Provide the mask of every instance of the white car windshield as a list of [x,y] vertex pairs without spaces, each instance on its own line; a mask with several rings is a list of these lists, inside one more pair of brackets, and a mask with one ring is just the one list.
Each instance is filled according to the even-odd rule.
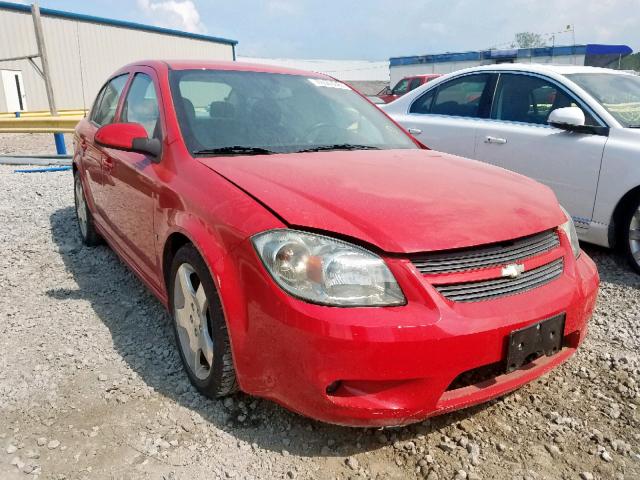
[[414,149],[419,147],[377,108],[347,86],[332,79],[264,72],[224,70],[175,70],[170,73],[171,90],[180,127],[187,147],[193,155],[229,155],[283,153],[307,151],[379,149]]
[[625,127],[632,128],[640,128],[640,77],[629,74],[601,73],[579,73],[575,74],[566,74],[568,78],[577,84],[591,95],[614,117]]

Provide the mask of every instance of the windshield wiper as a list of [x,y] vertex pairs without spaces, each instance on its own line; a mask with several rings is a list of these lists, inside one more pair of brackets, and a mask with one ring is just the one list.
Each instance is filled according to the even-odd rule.
[[297,153],[306,152],[314,152],[336,150],[379,150],[380,148],[375,146],[355,144],[345,143],[341,144],[321,145],[320,146],[312,147],[296,151]]
[[640,124],[631,124],[633,125],[628,125],[627,128],[640,128]]
[[277,153],[275,152],[264,148],[236,145],[238,146],[231,146],[215,148],[196,150],[191,153],[195,156],[202,155],[263,155]]

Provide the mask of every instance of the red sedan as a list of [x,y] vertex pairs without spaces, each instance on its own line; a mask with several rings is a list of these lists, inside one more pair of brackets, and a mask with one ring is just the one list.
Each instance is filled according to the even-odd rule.
[[116,72],[101,89],[89,115],[77,126],[73,164],[77,216],[83,241],[90,246],[104,239],[173,314],[177,345],[188,377],[200,392],[214,398],[240,390],[275,401],[297,412],[324,421],[349,425],[402,425],[499,396],[539,376],[566,360],[584,339],[597,294],[598,276],[593,262],[580,250],[572,221],[547,187],[506,170],[425,149],[370,102],[344,84],[319,74],[237,63],[173,62],[151,61],[129,65]]
[[430,81],[441,76],[440,74],[425,74],[423,75],[418,75],[403,78],[391,89],[387,87],[378,93],[377,97],[384,103],[389,103],[409,92]]

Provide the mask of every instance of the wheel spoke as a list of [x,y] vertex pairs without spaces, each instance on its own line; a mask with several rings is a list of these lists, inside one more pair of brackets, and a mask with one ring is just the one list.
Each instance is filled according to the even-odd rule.
[[194,273],[192,268],[186,264],[182,264],[178,269],[177,276],[178,286],[180,290],[182,303],[181,307],[185,307],[188,303],[193,301],[195,297],[195,293],[191,281],[191,275]]
[[213,363],[213,342],[209,334],[206,323],[203,323],[200,333],[199,340],[201,350],[203,355],[207,362],[209,367],[211,367]]
[[195,373],[197,377],[202,377],[202,367],[200,359],[201,353],[200,349],[196,348],[194,351],[193,349],[191,353],[192,369],[194,373]]
[[640,229],[629,230],[629,239],[631,240],[640,241]]
[[175,308],[175,314],[176,322],[178,326],[187,330],[188,331],[190,323],[189,308],[183,307],[181,308]]
[[198,288],[194,295],[196,309],[198,313],[201,317],[205,317],[208,305],[207,297],[201,282]]

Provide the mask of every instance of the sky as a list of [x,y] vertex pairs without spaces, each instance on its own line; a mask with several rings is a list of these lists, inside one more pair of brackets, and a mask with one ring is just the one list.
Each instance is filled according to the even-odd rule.
[[[343,0],[98,0],[91,1],[62,0],[40,0],[40,6],[179,29],[238,40],[237,55],[273,58],[385,60],[391,57],[485,49],[493,47],[507,48],[517,32],[528,31],[543,34],[551,45],[551,33],[565,31],[568,25],[573,25],[576,43],[622,43],[640,51],[640,31],[637,20],[639,0],[368,0],[361,1]],[[555,45],[573,44],[572,32],[555,34]]]

